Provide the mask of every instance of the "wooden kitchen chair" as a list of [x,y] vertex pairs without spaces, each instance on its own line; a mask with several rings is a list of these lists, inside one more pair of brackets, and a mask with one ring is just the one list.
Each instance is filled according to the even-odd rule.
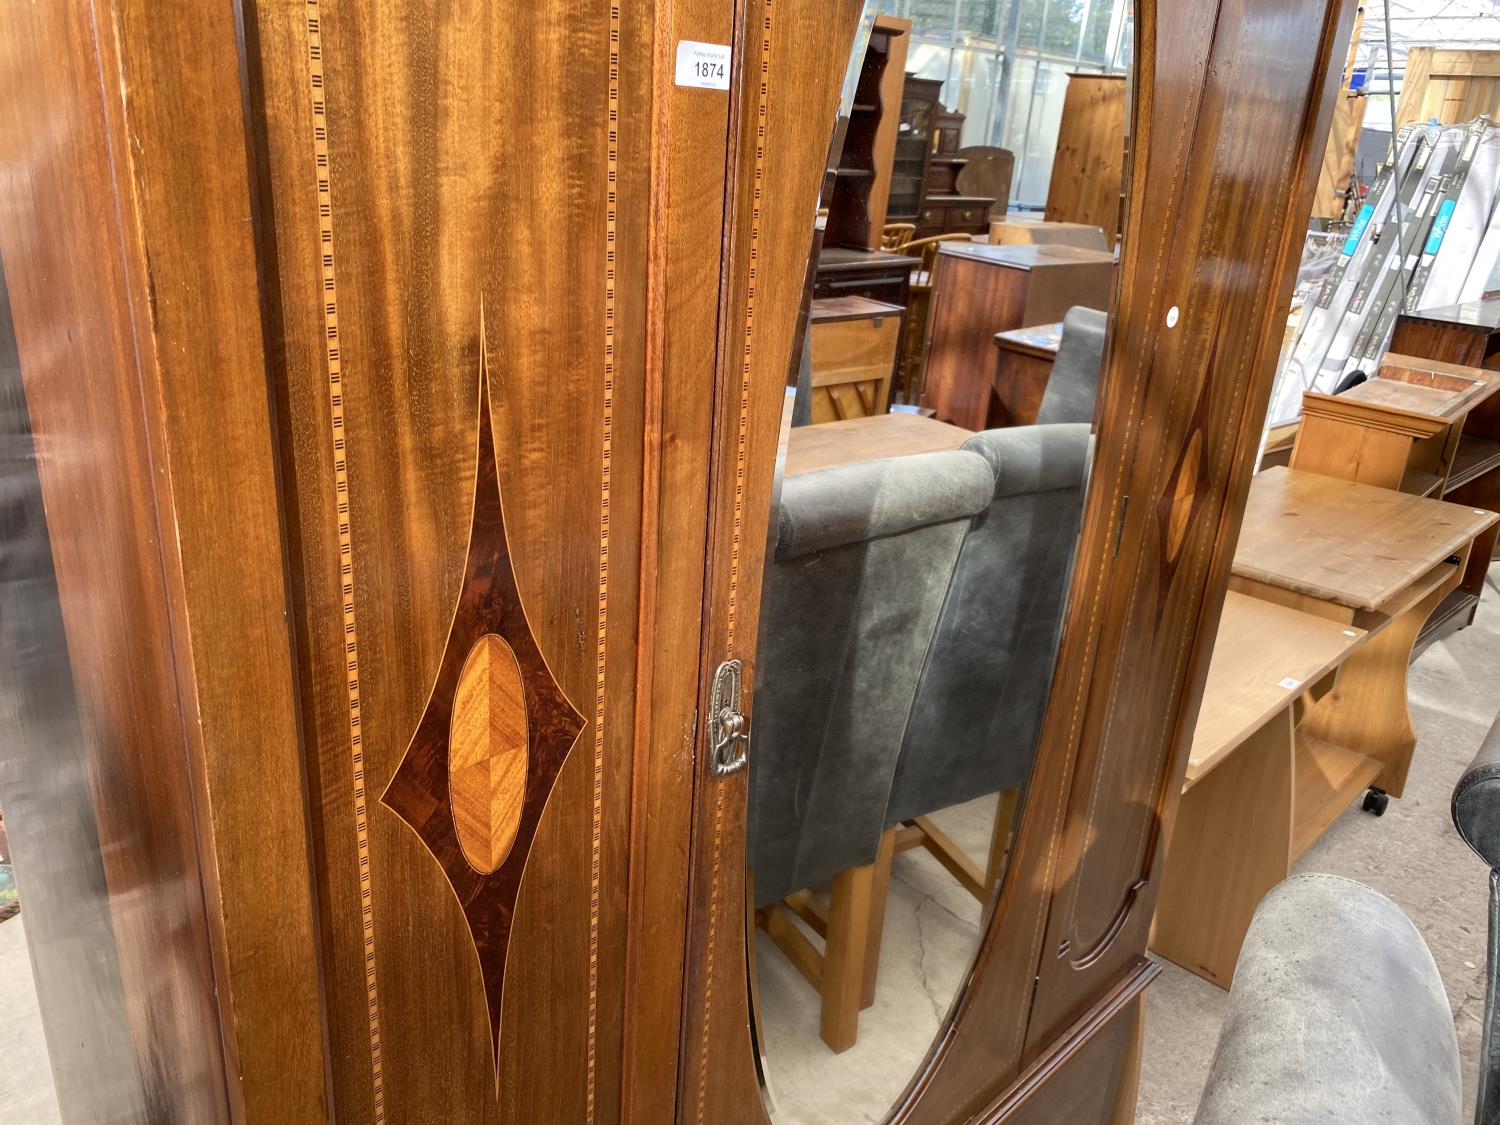
[[[748,850],[758,922],[821,996],[821,1037],[837,1052],[856,1042],[875,869],[904,724],[958,553],[972,516],[986,507],[993,492],[993,471],[982,456],[956,450],[847,465],[788,477],[782,486],[775,553],[764,604],[758,678],[751,723]],[[821,951],[792,918],[801,918],[824,943]],[[832,883],[826,904],[811,891]]]
[[[873,1001],[891,859],[901,851],[922,845],[982,904],[987,901],[1003,871],[1020,791],[1028,779],[1049,690],[1079,525],[1092,434],[1087,424],[1001,428],[973,435],[961,450],[982,455],[995,474],[992,498],[968,527],[912,702],[885,817],[886,835],[874,881],[870,945],[863,1000]],[[963,852],[929,817],[938,810],[999,793],[989,853],[983,866]]]

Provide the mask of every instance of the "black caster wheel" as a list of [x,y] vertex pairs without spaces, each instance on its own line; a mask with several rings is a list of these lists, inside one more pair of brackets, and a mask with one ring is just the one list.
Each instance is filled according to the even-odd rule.
[[1378,817],[1382,816],[1386,811],[1389,803],[1389,794],[1377,787],[1371,787],[1364,796],[1362,809]]

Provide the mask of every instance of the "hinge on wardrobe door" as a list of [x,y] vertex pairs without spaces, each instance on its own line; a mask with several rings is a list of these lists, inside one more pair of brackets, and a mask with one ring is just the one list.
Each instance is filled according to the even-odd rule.
[[712,774],[716,777],[725,777],[745,768],[748,736],[745,732],[745,720],[742,709],[743,698],[742,665],[739,660],[730,660],[720,664],[715,673],[711,692],[708,716]]

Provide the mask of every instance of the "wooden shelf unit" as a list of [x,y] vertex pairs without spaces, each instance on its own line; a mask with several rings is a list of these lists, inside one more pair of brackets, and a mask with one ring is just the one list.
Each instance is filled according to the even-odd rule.
[[910,21],[883,15],[876,18],[863,62],[831,194],[825,238],[826,245],[880,250],[881,236],[887,217],[905,81],[905,65],[910,37]]
[[[1500,297],[1406,313],[1399,315],[1391,346],[1394,352],[1496,372],[1500,378]],[[1500,396],[1494,396],[1472,409],[1463,423],[1441,494],[1442,499],[1500,513]],[[1419,642],[1418,649],[1472,622],[1497,543],[1477,542],[1460,585],[1434,612]]]

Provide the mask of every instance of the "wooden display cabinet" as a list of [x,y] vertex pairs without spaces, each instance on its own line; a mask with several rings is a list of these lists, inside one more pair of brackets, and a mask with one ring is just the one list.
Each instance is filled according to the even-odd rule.
[[978,431],[999,424],[1004,413],[991,382],[995,367],[994,338],[996,332],[1060,322],[1072,306],[1109,309],[1115,266],[1112,254],[1061,245],[997,246],[957,242],[941,245],[929,323],[923,385],[923,404],[935,408],[938,419]]
[[904,82],[897,139],[894,150],[891,183],[886,221],[920,224],[929,162],[933,149],[937,115],[941,110],[939,99],[942,83],[935,79],[925,79],[907,73]]

